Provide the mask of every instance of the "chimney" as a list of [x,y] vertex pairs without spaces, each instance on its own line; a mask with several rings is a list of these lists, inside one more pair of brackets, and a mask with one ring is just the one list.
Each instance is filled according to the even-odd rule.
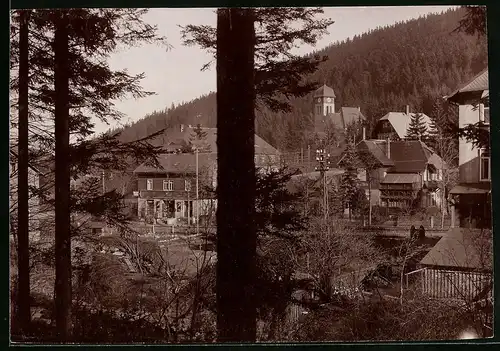
[[390,138],[388,138],[387,141],[387,150],[386,155],[389,160],[390,158]]
[[184,124],[181,124],[180,127],[180,131],[183,132],[184,130]]
[[363,126],[362,131],[363,138],[361,139],[366,140],[366,128],[367,127]]
[[406,114],[408,114],[410,113],[410,109],[409,105],[406,105],[406,112],[405,110]]

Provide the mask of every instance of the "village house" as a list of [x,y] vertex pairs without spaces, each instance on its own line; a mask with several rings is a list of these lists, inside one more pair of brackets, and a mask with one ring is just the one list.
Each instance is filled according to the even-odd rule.
[[[397,209],[408,209],[418,207],[424,208],[432,206],[442,207],[442,199],[440,183],[443,179],[443,171],[447,166],[441,158],[421,141],[409,140],[392,141],[388,140],[362,140],[356,146],[360,162],[358,175],[367,193],[371,192],[372,205],[377,205]],[[341,158],[338,165],[342,167],[343,162]]]
[[[491,169],[490,150],[480,149],[474,146],[472,142],[460,137],[459,142],[459,184],[450,191],[453,206],[452,215],[452,226],[491,228]],[[459,127],[463,128],[467,125],[482,122],[485,129],[489,131],[490,118],[489,109],[488,69],[485,69],[472,79],[447,97],[448,102],[458,105],[459,111]]]
[[[196,155],[191,153],[161,154],[158,159],[161,167],[159,168],[142,164],[134,170],[134,175],[137,182],[137,191],[133,192],[137,199],[137,214],[139,218],[145,218],[149,216],[160,221],[166,221],[173,218],[178,219],[183,218],[187,220],[209,214],[210,206],[215,200],[215,193],[208,190],[215,189],[217,174],[216,168],[218,156],[214,153],[202,153],[198,155],[198,203],[196,195]],[[195,212],[199,208],[199,215]]]
[[[137,205],[137,214],[139,218],[152,217],[157,220],[171,223],[172,219],[194,222],[196,218],[206,218],[213,215],[216,204],[214,191],[217,185],[217,129],[180,125],[179,128],[173,128],[168,132],[166,138],[174,143],[170,146],[180,146],[175,153],[164,154],[159,156],[160,168],[142,164],[134,170],[134,181],[137,186],[133,192]],[[255,165],[258,170],[264,172],[272,170],[277,170],[280,166],[280,152],[255,134]],[[204,137],[200,140],[196,140],[195,128],[202,132]],[[196,182],[198,178],[198,200],[196,194]],[[198,176],[196,170],[196,157],[198,157]],[[198,156],[193,152],[196,147],[198,148]]]
[[[389,112],[378,121],[373,130],[372,136],[376,139],[381,140],[385,140],[389,139],[393,141],[403,140],[407,137],[407,132],[411,119],[418,113],[411,113],[408,105],[407,104],[405,112]],[[429,131],[431,128],[431,121],[430,117],[423,113],[419,113],[421,116],[424,123]]]

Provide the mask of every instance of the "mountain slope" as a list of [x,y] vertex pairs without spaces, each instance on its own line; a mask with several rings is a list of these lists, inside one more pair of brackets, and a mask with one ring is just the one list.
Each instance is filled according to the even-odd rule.
[[[333,88],[337,96],[335,105],[337,110],[342,106],[360,106],[364,115],[373,123],[389,111],[403,111],[406,104],[410,105],[413,112],[417,110],[430,115],[432,111],[432,105],[436,98],[442,97],[487,66],[487,47],[486,40],[480,40],[475,37],[453,32],[464,14],[464,10],[459,9],[431,15],[377,29],[330,46],[313,54],[327,55],[329,59],[312,75],[303,79],[325,83]],[[295,150],[306,143],[304,130],[311,127],[312,96],[292,100],[292,111],[288,113],[273,113],[264,108],[256,112],[256,123],[257,133],[267,141],[282,150]],[[139,138],[165,127],[181,123],[188,124],[201,124],[208,127],[216,127],[216,104],[215,93],[211,93],[189,102],[160,111],[156,111],[124,129],[121,135],[125,141]],[[161,137],[157,142],[164,142]],[[331,31],[336,30],[333,24]]]

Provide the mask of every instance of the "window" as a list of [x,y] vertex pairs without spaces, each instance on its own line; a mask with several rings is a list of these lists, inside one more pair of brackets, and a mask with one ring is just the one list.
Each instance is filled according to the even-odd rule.
[[190,180],[185,180],[185,191],[190,191],[191,189],[191,184]]
[[489,152],[488,152],[484,149],[480,151],[480,180],[483,181],[489,181],[491,178],[490,172],[491,174],[490,156]]
[[173,191],[173,181],[171,180],[163,180],[163,191]]
[[484,122],[487,124],[491,123],[490,122],[490,111],[489,107],[485,106],[484,109]]
[[153,179],[147,179],[147,190],[153,190]]

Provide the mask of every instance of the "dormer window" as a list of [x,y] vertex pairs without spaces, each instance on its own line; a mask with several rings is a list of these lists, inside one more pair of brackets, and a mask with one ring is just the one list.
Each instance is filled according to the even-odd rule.
[[483,149],[481,150],[480,151],[480,180],[483,181],[490,181],[491,179],[491,170],[490,153]]
[[191,184],[190,180],[185,180],[185,191],[188,191],[188,193],[191,189]]
[[153,190],[153,179],[147,179],[147,190]]

